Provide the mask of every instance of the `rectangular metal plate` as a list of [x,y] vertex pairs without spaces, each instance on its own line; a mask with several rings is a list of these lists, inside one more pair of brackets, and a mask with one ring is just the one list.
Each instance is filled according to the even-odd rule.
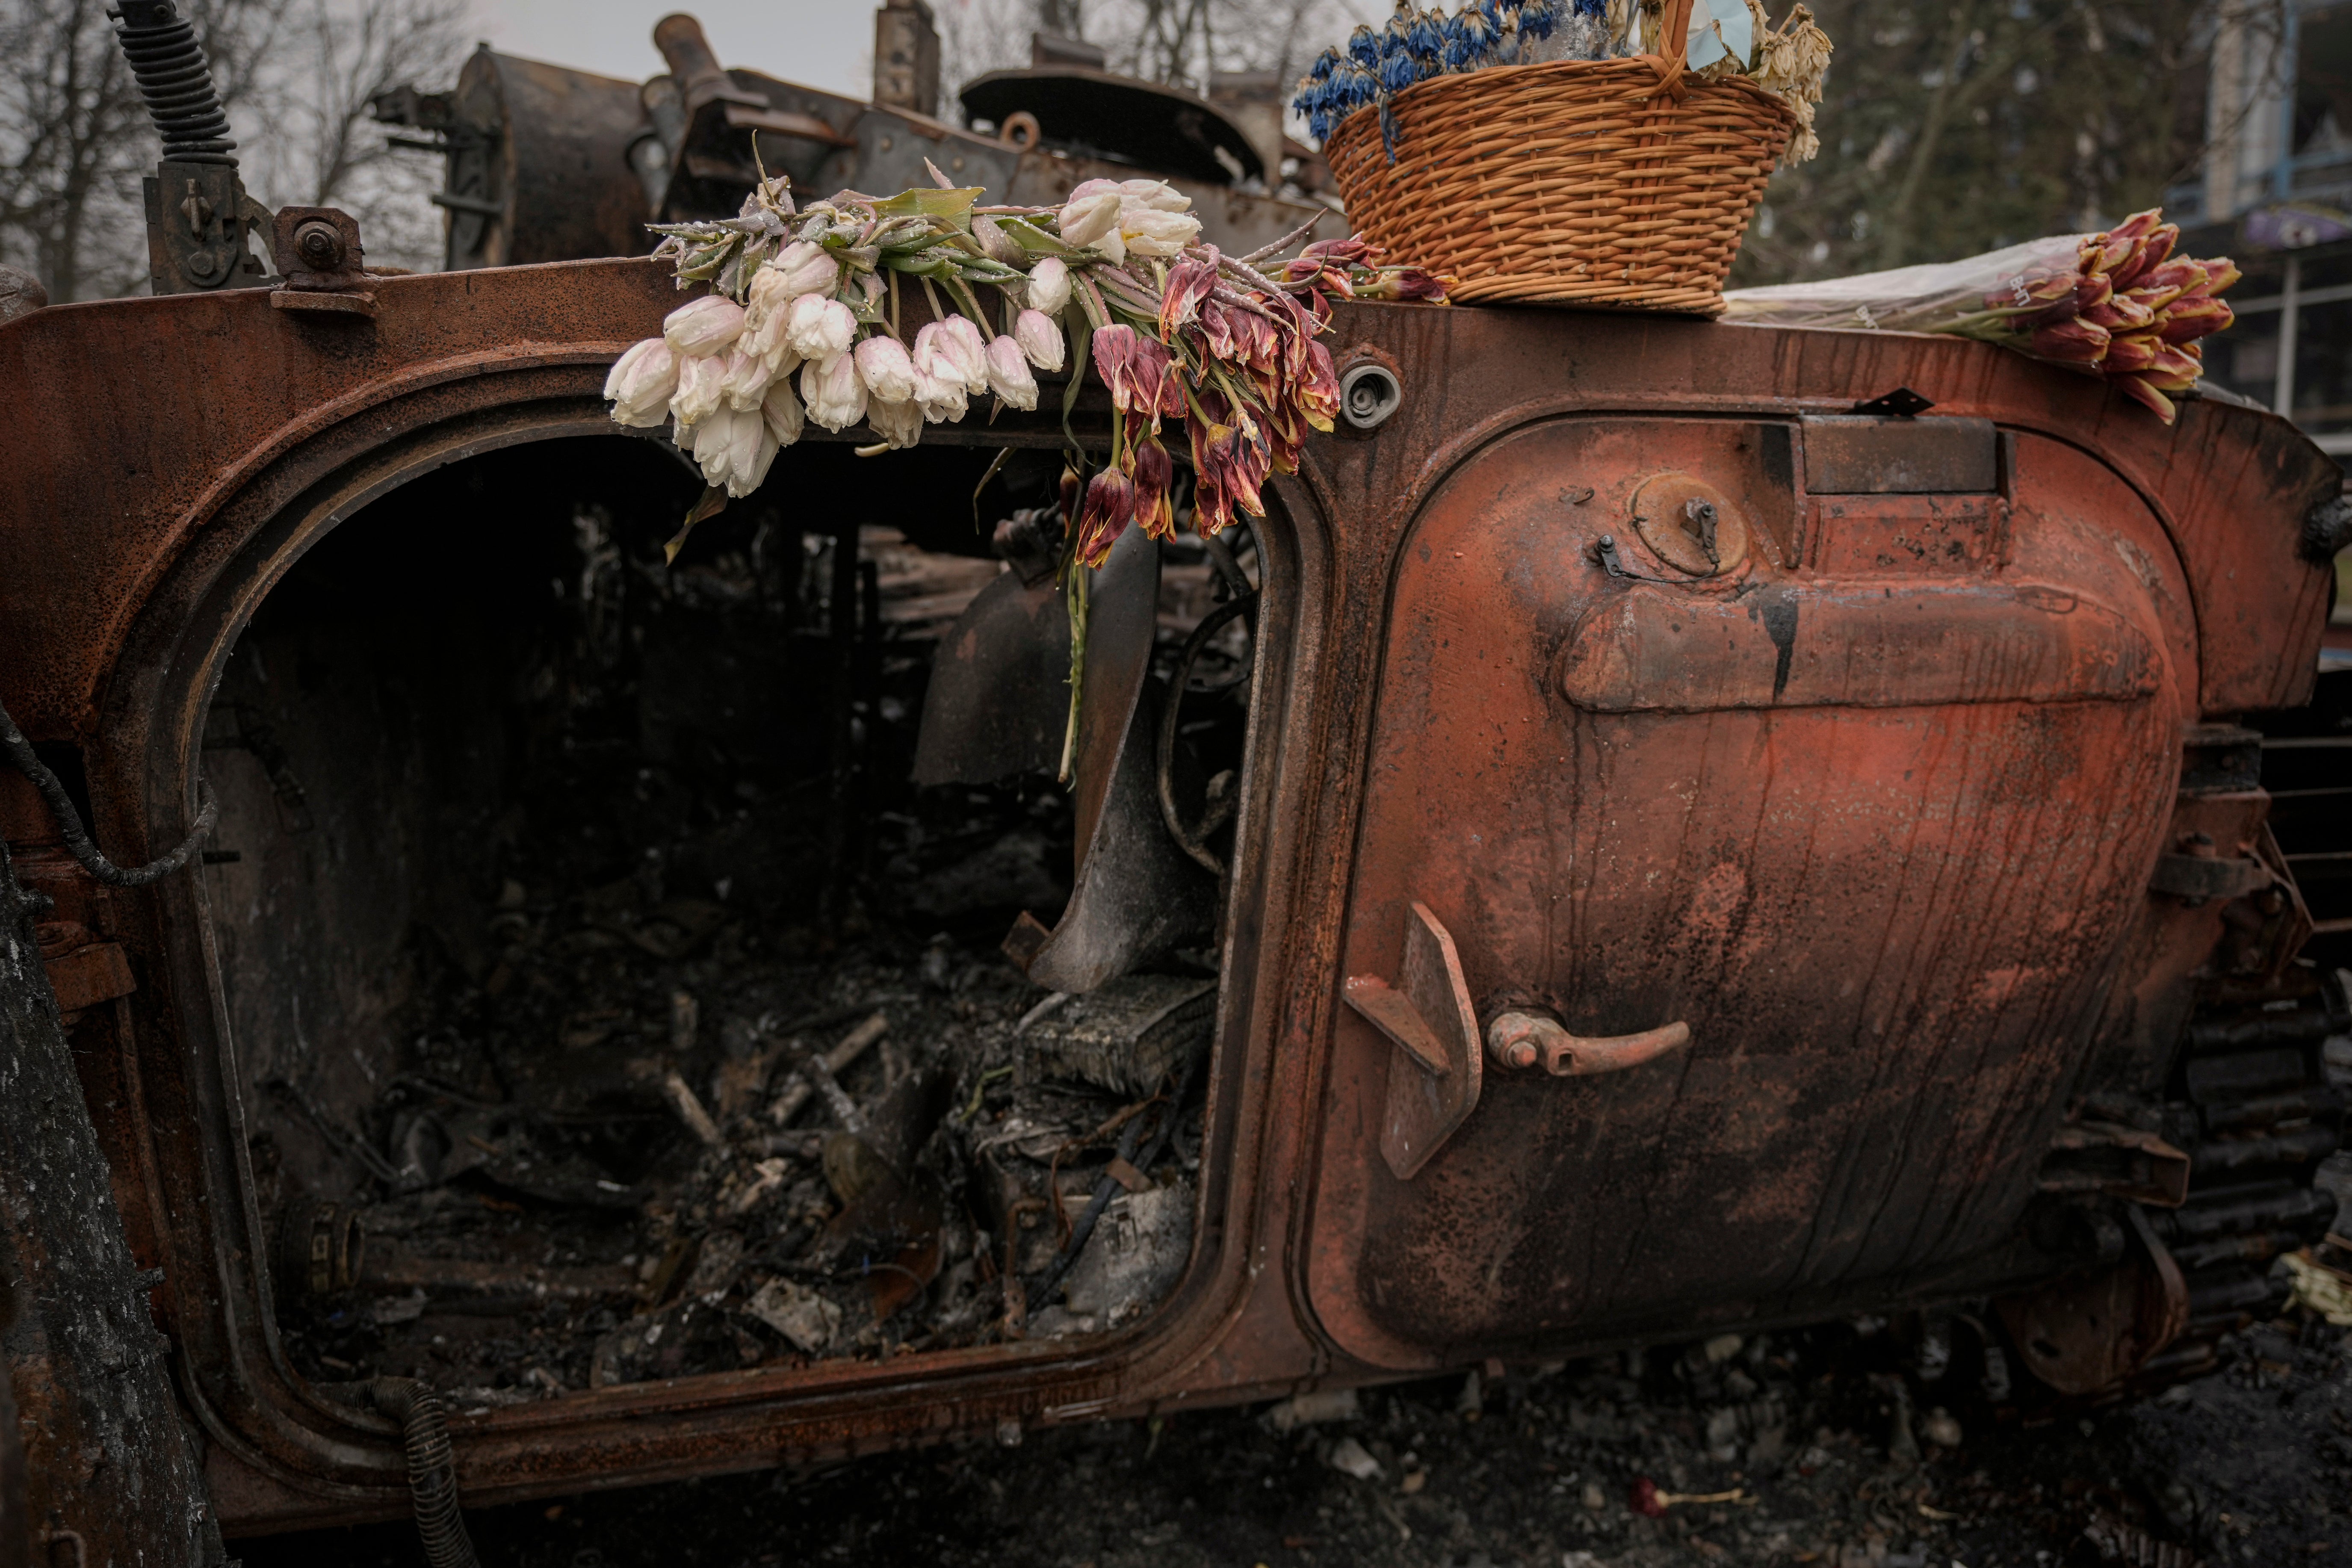
[[1852,416],[1806,416],[1802,421],[1806,489],[1812,494],[1940,494],[1989,492],[1997,489],[1997,435],[1990,419],[1972,417],[1885,418]]

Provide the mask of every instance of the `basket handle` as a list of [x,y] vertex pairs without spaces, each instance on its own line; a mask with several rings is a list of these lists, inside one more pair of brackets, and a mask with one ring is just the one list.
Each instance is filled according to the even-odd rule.
[[1687,49],[1687,36],[1693,10],[1693,0],[1665,0],[1661,18],[1660,52],[1639,57],[1655,71],[1658,83],[1649,98],[1654,103],[1659,97],[1671,96],[1677,103],[1685,98],[1689,88],[1684,78]]

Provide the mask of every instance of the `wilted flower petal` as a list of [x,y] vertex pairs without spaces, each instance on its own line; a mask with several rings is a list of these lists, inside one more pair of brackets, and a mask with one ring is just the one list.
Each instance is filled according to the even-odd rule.
[[1037,401],[1037,387],[1022,347],[1012,336],[999,336],[987,345],[985,362],[988,388],[1009,406],[1023,410],[1034,410]]
[[1175,529],[1171,495],[1172,461],[1165,447],[1157,438],[1146,438],[1136,443],[1129,454],[1128,469],[1134,489],[1133,516],[1148,533],[1158,540],[1171,537]]
[[677,388],[669,404],[670,412],[682,425],[690,426],[700,423],[720,406],[723,400],[726,361],[722,358],[706,355],[681,358],[677,363]]
[[1072,246],[1091,246],[1106,237],[1117,234],[1124,202],[1121,194],[1115,188],[1088,195],[1075,195],[1060,210],[1058,226],[1063,242]]
[[925,420],[921,406],[910,400],[886,400],[877,397],[869,401],[866,413],[866,423],[889,446],[896,448],[911,447],[918,444]]
[[1067,266],[1059,258],[1046,257],[1038,260],[1028,274],[1027,297],[1030,308],[1050,317],[1058,316],[1069,302],[1071,287]]
[[772,384],[762,402],[761,412],[772,434],[780,446],[788,446],[799,440],[803,429],[804,411],[789,377],[781,377]]
[[1065,363],[1066,349],[1061,331],[1052,318],[1036,308],[1021,310],[1014,323],[1013,337],[1033,364],[1045,371],[1058,372]]
[[852,356],[845,353],[823,362],[811,359],[802,372],[801,392],[808,418],[828,429],[839,431],[864,419],[868,397]]
[[2190,297],[2175,300],[2163,313],[2159,325],[2159,333],[2168,343],[2182,344],[2223,330],[2233,323],[2234,314],[2231,307],[2221,300],[2205,297]]
[[2101,362],[2102,368],[2114,374],[2126,374],[2148,369],[2155,363],[2161,343],[2154,335],[2146,333],[2114,338]]
[[1161,179],[1137,178],[1120,182],[1118,187],[1125,205],[1131,209],[1138,206],[1167,213],[1183,213],[1191,207],[1192,202]]
[[1201,231],[1201,220],[1189,215],[1140,207],[1129,209],[1119,220],[1119,232],[1127,251],[1142,257],[1171,258],[1180,255],[1184,246],[1195,239]]
[[740,336],[745,327],[743,308],[723,296],[712,295],[692,300],[671,312],[664,321],[664,336],[675,352],[692,358],[722,353]]
[[676,391],[679,371],[678,358],[664,338],[652,338],[633,345],[615,363],[606,384],[604,396],[613,402],[612,417],[625,426],[656,427],[669,416],[668,405]]
[[988,340],[975,322],[961,314],[953,314],[940,323],[939,352],[950,355],[957,369],[961,372],[967,393],[976,395],[989,391]]
[[1135,497],[1132,480],[1114,468],[1096,474],[1087,485],[1078,521],[1076,554],[1089,567],[1099,567],[1134,517]]
[[746,350],[739,341],[738,346],[729,352],[721,362],[726,366],[721,384],[722,397],[730,408],[740,411],[753,411],[759,407],[768,386],[774,378],[763,358]]
[[2031,351],[2035,356],[2060,363],[2089,366],[2099,364],[2110,347],[2111,334],[2107,329],[2085,319],[2077,319],[2036,329],[2031,336]]
[[2126,374],[2114,377],[2114,384],[2126,394],[2153,412],[2167,425],[2173,424],[2176,415],[2176,405],[2143,374]]
[[918,362],[916,378],[916,401],[926,419],[933,423],[951,423],[962,419],[968,408],[968,397],[961,375],[951,367],[932,359]]
[[830,294],[839,279],[839,263],[819,245],[802,239],[787,247],[783,251],[765,263],[756,273],[750,290],[751,306],[757,310],[764,300],[772,310],[806,293]]
[[905,346],[893,338],[875,335],[857,344],[854,355],[861,380],[874,399],[892,403],[907,403],[915,396],[915,374],[912,361]]
[[1211,297],[1217,278],[1214,264],[1203,259],[1185,259],[1170,268],[1158,320],[1159,333],[1163,340],[1172,342],[1180,330],[1199,319],[1202,304]]
[[855,316],[845,304],[822,295],[806,293],[793,300],[788,309],[786,331],[792,351],[809,362],[826,362],[848,353],[855,340],[856,328]]

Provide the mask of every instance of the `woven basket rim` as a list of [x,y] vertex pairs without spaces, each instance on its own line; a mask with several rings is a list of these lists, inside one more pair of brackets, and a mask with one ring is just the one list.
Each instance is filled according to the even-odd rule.
[[[1630,57],[1601,60],[1566,59],[1488,67],[1431,78],[1390,97],[1392,111],[1405,107],[1426,108],[1442,106],[1446,98],[1493,92],[1521,78],[1544,74],[1640,76],[1643,81],[1655,82],[1655,71],[1643,57]],[[1691,96],[1726,90],[1744,95],[1795,127],[1797,116],[1784,100],[1741,73],[1728,73],[1712,79],[1686,71],[1682,78]],[[1369,123],[1372,136],[1378,136],[1378,106],[1368,106],[1349,113],[1324,141],[1322,152],[1328,163],[1334,145],[1354,127]],[[1646,112],[1669,112],[1687,105],[1687,100],[1669,100]]]

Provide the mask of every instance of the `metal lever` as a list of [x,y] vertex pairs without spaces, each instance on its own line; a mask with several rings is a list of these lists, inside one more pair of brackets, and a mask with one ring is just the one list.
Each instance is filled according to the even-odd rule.
[[1615,1071],[1639,1066],[1688,1043],[1691,1032],[1686,1023],[1679,1020],[1639,1034],[1607,1037],[1585,1037],[1570,1033],[1556,1018],[1517,1011],[1505,1013],[1494,1019],[1486,1033],[1487,1054],[1498,1067],[1523,1070],[1539,1064],[1553,1076],[1581,1076]]

